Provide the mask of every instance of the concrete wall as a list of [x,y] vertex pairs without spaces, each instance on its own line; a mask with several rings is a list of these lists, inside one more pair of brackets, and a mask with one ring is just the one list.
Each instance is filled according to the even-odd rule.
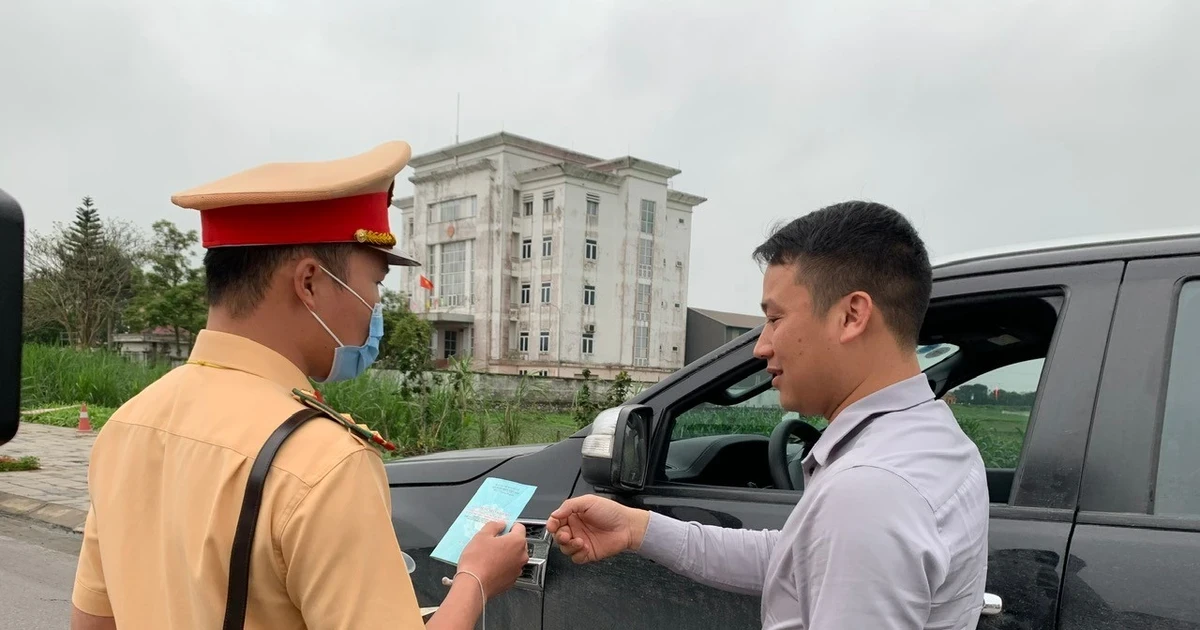
[[687,318],[685,363],[690,363],[702,357],[708,353],[720,347],[726,343],[726,325],[688,308]]

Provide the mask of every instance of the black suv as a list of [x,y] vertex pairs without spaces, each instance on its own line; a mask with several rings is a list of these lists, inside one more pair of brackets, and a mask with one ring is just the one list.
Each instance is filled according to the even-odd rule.
[[[974,257],[936,266],[934,298],[923,329],[919,352],[933,390],[948,402],[985,457],[992,508],[986,606],[979,628],[1074,629],[1200,628],[1200,458],[1200,234],[1135,238]],[[728,527],[779,529],[803,493],[772,482],[805,445],[768,437],[785,418],[761,361],[752,356],[757,329],[685,367],[616,409],[607,410],[589,427],[556,444],[449,452],[401,460],[387,465],[396,535],[418,566],[412,576],[422,606],[437,606],[447,590],[439,581],[452,570],[428,555],[484,478],[495,476],[539,486],[522,519],[529,532],[531,561],[517,587],[488,605],[491,627],[565,629],[758,628],[758,598],[732,594],[691,582],[631,553],[592,565],[575,565],[550,545],[543,520],[568,497],[594,492],[679,519]]]

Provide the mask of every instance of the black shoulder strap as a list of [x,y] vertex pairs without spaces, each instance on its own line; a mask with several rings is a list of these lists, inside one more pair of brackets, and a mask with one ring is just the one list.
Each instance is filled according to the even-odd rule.
[[252,544],[256,529],[265,482],[272,462],[283,443],[298,428],[309,420],[324,415],[320,410],[306,408],[295,413],[284,422],[270,435],[257,455],[250,472],[232,546],[227,602],[223,630],[241,630],[244,626],[247,604]]

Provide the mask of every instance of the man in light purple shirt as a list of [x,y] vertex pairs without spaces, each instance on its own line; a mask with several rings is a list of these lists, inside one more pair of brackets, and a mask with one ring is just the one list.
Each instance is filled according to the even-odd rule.
[[782,227],[754,252],[766,264],[762,306],[767,319],[754,353],[765,360],[784,409],[829,419],[830,425],[802,462],[805,492],[780,531],[753,531],[687,523],[590,495],[569,500],[551,515],[548,526],[562,550],[577,562],[593,562],[630,549],[699,582],[725,590],[760,595],[763,629],[968,629],[976,627],[983,604],[987,557],[988,497],[984,465],[975,444],[961,431],[948,406],[936,399],[918,365],[915,348],[932,290],[932,274],[926,248],[911,224],[895,210],[872,202],[845,202],[811,213]]

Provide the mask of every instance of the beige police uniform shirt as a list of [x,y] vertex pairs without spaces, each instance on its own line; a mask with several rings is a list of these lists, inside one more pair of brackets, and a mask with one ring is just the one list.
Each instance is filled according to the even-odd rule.
[[[312,388],[300,370],[283,356],[246,338],[207,330],[199,333],[189,364],[176,368],[120,408],[99,432],[90,458],[89,485],[91,500],[73,594],[73,604],[87,614],[114,618],[120,630],[218,629],[223,625],[232,542],[247,479],[255,456],[272,431],[303,406],[290,395],[292,388]],[[380,454],[333,421],[316,417],[297,430],[281,448],[269,473],[253,547],[246,628],[305,629],[423,628],[423,622],[391,521],[390,495]]]

